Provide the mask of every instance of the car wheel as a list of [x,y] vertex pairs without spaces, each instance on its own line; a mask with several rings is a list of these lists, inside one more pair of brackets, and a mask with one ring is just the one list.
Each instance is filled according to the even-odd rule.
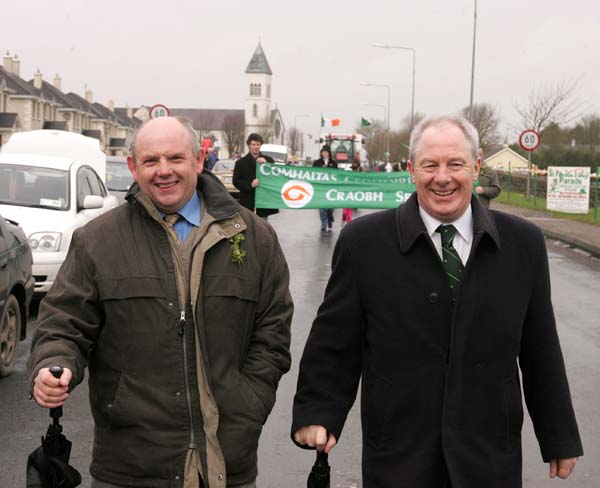
[[0,319],[0,377],[8,376],[13,371],[17,353],[17,348],[20,340],[21,318],[20,306],[15,296],[10,294],[5,304],[4,310]]

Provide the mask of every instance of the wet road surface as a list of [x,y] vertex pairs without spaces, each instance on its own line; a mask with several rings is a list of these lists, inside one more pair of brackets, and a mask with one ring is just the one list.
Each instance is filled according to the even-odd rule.
[[[600,261],[568,248],[557,242],[548,241],[553,297],[561,341],[570,379],[571,390],[586,454],[578,463],[574,476],[566,482],[547,478],[547,465],[542,463],[530,422],[526,415],[523,439],[524,461],[524,486],[528,488],[562,487],[595,488],[600,486],[600,347]],[[279,236],[291,270],[291,289],[295,304],[292,341],[292,369],[282,380],[277,396],[277,402],[264,428],[259,451],[259,488],[294,487],[306,486],[306,478],[314,459],[314,452],[298,449],[290,440],[291,408],[297,375],[298,362],[312,322],[322,298],[330,271],[331,254],[340,229],[341,211],[337,210],[333,231],[321,233],[317,210],[283,211],[269,219]],[[28,453],[36,448],[49,422],[48,412],[38,407],[29,398],[25,369],[29,339],[21,347],[16,371],[11,377],[0,380],[0,488],[20,488],[25,486],[25,466]],[[87,399],[87,386],[83,384],[72,393],[66,405],[63,422],[65,433],[74,443],[72,463],[83,475],[83,488],[90,485],[88,469],[92,447],[92,426]],[[329,456],[332,469],[332,487],[360,487],[361,434],[358,407],[356,403],[347,420],[340,443]]]

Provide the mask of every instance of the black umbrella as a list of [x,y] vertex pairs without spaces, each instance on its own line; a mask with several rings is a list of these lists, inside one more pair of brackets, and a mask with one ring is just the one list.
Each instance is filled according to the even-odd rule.
[[[62,426],[58,423],[62,414],[62,407],[49,409],[52,420],[45,437],[41,439],[42,445],[29,455],[27,465],[26,488],[75,488],[81,484],[81,477],[78,471],[69,465],[69,460],[72,444],[62,433]],[[53,375],[59,379],[64,369],[59,366],[54,366],[49,369]]]
[[330,467],[328,463],[328,454],[317,450],[316,460],[309,475],[307,482],[307,488],[330,488]]

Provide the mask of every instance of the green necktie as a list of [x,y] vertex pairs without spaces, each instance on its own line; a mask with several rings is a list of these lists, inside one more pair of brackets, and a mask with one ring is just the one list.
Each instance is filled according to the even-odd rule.
[[442,257],[443,265],[449,280],[452,297],[452,303],[456,302],[457,292],[461,279],[464,268],[463,264],[457,251],[453,245],[453,241],[458,230],[452,225],[441,225],[435,230],[441,234],[442,248]]

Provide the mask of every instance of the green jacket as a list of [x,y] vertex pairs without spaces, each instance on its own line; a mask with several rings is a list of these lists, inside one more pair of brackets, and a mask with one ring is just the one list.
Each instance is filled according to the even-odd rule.
[[501,193],[501,188],[498,177],[495,171],[491,168],[482,164],[480,170],[478,178],[478,185],[483,188],[483,193],[477,194],[483,204],[487,207],[489,207],[491,199],[495,198]]
[[[203,477],[210,488],[238,485],[252,481],[257,475],[257,447],[261,429],[274,404],[277,383],[290,366],[290,326],[293,312],[287,265],[273,228],[234,201],[212,174],[205,172],[197,178],[203,213],[192,256],[189,287],[185,288],[180,259],[175,257],[173,240],[156,209],[135,185],[127,198],[129,202],[99,217],[74,233],[68,255],[51,290],[41,304],[28,367],[31,380],[40,368],[56,364],[73,369],[72,389],[83,380],[86,365],[89,369],[89,394],[95,425],[94,451],[90,472],[96,478],[113,484],[137,487],[181,487],[188,449],[195,446],[200,454]],[[232,236],[242,233],[245,237],[240,246],[246,253],[241,264],[232,262]]]

